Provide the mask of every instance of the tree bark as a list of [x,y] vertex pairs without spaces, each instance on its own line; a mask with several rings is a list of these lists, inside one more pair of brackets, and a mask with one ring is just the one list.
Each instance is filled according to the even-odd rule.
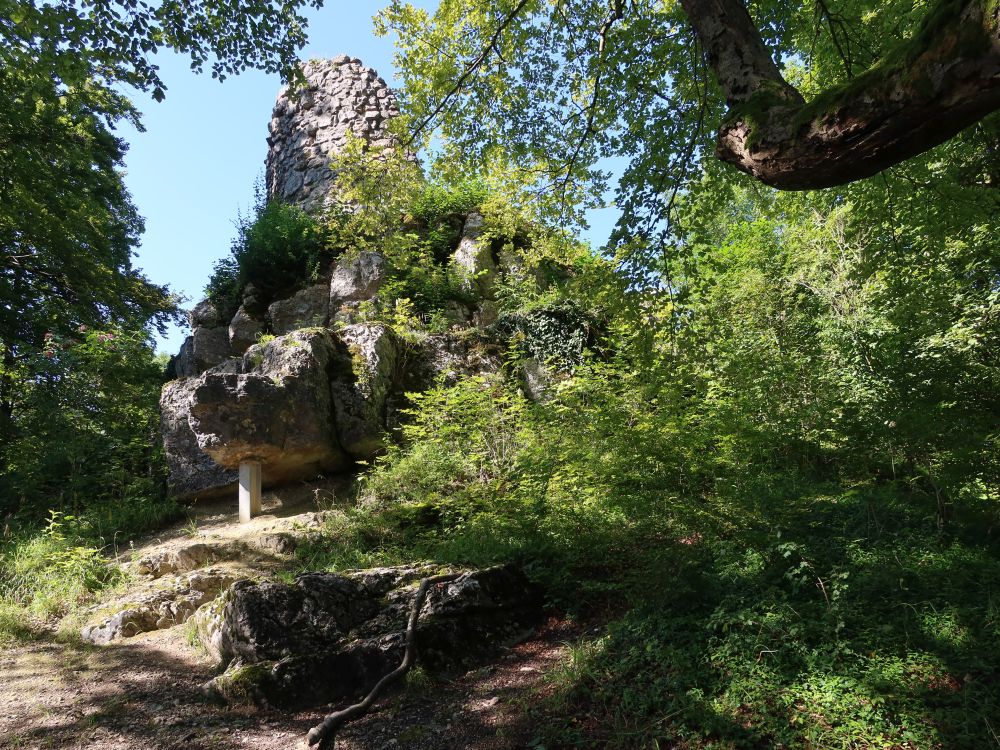
[[1000,107],[1000,2],[996,0],[938,0],[915,35],[899,45],[868,71],[844,84],[830,88],[808,103],[782,77],[741,0],[681,0],[731,108],[717,135],[717,156],[772,187],[791,190],[831,187],[867,177],[940,144]]

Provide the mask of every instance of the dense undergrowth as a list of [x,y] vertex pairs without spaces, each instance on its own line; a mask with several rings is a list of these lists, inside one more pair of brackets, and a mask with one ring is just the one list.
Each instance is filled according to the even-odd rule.
[[[355,162],[341,167],[361,208],[324,227],[336,253],[378,248],[391,268],[383,297],[362,314],[395,327],[404,339],[444,328],[447,305],[465,300],[471,282],[448,264],[465,212],[478,205],[487,240],[517,268],[495,280],[493,321],[478,332],[506,350],[502,368],[488,377],[445,377],[434,389],[413,395],[393,446],[368,469],[350,503],[336,503],[322,537],[298,549],[299,570],[334,569],[416,561],[477,565],[516,561],[545,589],[552,608],[604,628],[576,645],[543,705],[531,707],[538,724],[537,747],[816,748],[981,748],[997,744],[1000,703],[1000,551],[995,538],[1000,480],[1000,271],[996,197],[957,182],[931,157],[908,166],[934,187],[934,201],[921,191],[896,192],[889,206],[879,185],[863,182],[841,193],[773,194],[734,181],[711,167],[679,202],[680,235],[669,251],[632,243],[612,261],[468,182],[456,190],[408,180],[409,160],[381,161],[372,177]],[[115,580],[93,546],[112,544],[120,517],[95,527],[95,502],[75,521],[59,515],[44,533],[6,545],[3,563],[6,632],[23,632],[23,613],[50,617]],[[529,367],[539,381],[526,389]]]
[[935,496],[901,480],[881,482],[837,481],[789,473],[728,482],[694,474],[696,456],[673,453],[683,439],[651,421],[642,424],[635,407],[598,374],[588,373],[546,403],[530,404],[515,390],[477,380],[415,397],[414,422],[404,428],[407,447],[393,450],[362,483],[357,508],[342,511],[327,525],[325,540],[299,551],[302,569],[341,568],[420,561],[480,565],[516,561],[546,588],[552,606],[575,617],[608,622],[606,632],[575,645],[571,662],[553,680],[557,690],[538,713],[538,747],[873,747],[948,748],[989,746],[1000,701],[1000,599],[996,590],[1000,547],[991,532],[999,519],[992,501],[967,499],[953,505],[946,530],[939,526]]
[[[662,285],[634,278],[630,288],[579,261],[543,293],[522,285],[502,313],[523,321],[540,309],[600,309],[604,322],[599,342],[583,335],[568,358],[559,347],[575,338],[553,327],[529,345],[530,324],[513,332],[504,372],[416,394],[397,446],[375,464],[362,483],[355,507],[333,517],[324,542],[299,551],[304,569],[422,560],[479,565],[515,560],[545,587],[554,608],[608,624],[602,635],[577,644],[546,705],[538,710],[538,747],[817,748],[978,748],[996,745],[1000,695],[997,499],[1000,386],[995,198],[949,182],[930,159],[910,168],[937,182],[935,203],[915,191],[887,208],[877,186],[861,184],[843,194],[776,195],[742,188],[710,171],[681,203],[685,239],[661,263]],[[533,402],[522,394],[525,357],[548,363],[546,393]],[[649,248],[629,247],[625,267]]]
[[154,357],[147,332],[118,329],[96,329],[82,326],[71,336],[49,335],[35,362],[25,364],[21,384],[12,438],[0,445],[0,637],[0,642],[39,634],[68,613],[76,610],[121,576],[110,562],[132,539],[180,516],[180,507],[166,495],[166,467],[159,438],[158,396],[164,379],[165,358]]
[[62,619],[81,610],[103,591],[125,580],[118,562],[127,559],[131,541],[182,517],[182,509],[177,503],[164,497],[133,498],[125,503],[107,501],[92,504],[77,516],[53,510],[46,522],[40,523],[32,519],[16,520],[6,525],[0,545],[0,646],[16,641],[48,636],[54,627],[57,634],[72,639],[76,637],[72,619],[61,625]]

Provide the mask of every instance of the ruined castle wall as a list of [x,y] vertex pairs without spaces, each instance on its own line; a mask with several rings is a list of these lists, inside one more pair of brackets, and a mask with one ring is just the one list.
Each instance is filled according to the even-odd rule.
[[269,126],[269,149],[266,162],[266,184],[268,198],[300,205],[307,210],[317,210],[327,202],[334,178],[330,165],[331,158],[342,151],[350,131],[363,138],[375,149],[389,147],[391,142],[387,128],[388,119],[399,114],[396,98],[386,83],[374,70],[363,65],[359,59],[341,55],[329,60],[313,60],[302,65],[307,85],[296,97],[286,87],[279,93]]

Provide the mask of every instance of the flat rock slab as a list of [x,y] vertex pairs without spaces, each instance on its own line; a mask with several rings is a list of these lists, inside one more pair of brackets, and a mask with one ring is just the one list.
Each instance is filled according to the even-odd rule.
[[217,597],[220,593],[234,583],[236,579],[231,571],[215,568],[194,571],[171,579],[164,579],[164,585],[159,589],[131,599],[122,600],[100,609],[113,613],[98,617],[97,621],[82,628],[81,637],[85,642],[102,645],[121,638],[126,638],[154,630],[168,628],[183,623],[203,605]]

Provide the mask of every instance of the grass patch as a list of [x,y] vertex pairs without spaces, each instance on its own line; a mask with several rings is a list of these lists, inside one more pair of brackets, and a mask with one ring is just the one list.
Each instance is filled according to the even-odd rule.
[[[117,564],[117,557],[137,535],[162,526],[180,516],[180,508],[172,501],[144,499],[113,505],[96,504],[77,516],[52,510],[46,524],[40,525],[30,523],[8,528],[0,546],[0,646],[39,637],[58,621],[77,623],[71,616],[95,600],[99,593],[124,583],[124,575]],[[60,637],[74,637],[74,628],[59,628]]]

